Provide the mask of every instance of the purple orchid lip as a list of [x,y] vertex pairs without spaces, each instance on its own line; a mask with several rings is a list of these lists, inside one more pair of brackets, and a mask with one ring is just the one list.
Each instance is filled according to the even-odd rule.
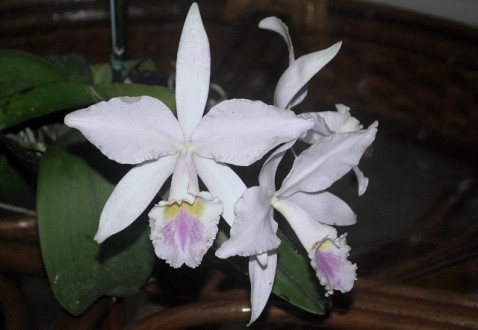
[[334,243],[329,239],[324,239],[319,245],[316,250],[315,255],[315,261],[318,267],[326,278],[327,282],[329,282],[331,287],[334,287],[338,280],[339,274],[341,269],[341,265],[343,262],[340,257],[331,251],[332,248],[335,247]]
[[202,238],[203,226],[199,218],[202,213],[203,204],[200,200],[196,200],[192,205],[184,202],[179,205],[175,203],[166,207],[165,213],[167,218],[170,218],[170,222],[163,227],[160,231],[165,240],[166,244],[177,246],[184,253],[186,253],[189,246],[198,243]]
[[199,192],[192,201],[180,200],[165,201],[161,202],[153,208],[149,214],[151,229],[151,239],[156,253],[158,257],[164,260],[173,267],[178,268],[184,264],[190,267],[197,267],[201,262],[204,255],[212,244],[217,233],[217,225],[223,209],[220,201],[212,198],[210,194],[206,192]]

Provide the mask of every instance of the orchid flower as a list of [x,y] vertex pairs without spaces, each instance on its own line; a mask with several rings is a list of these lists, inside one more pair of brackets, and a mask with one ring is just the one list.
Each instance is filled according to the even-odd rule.
[[[159,100],[145,96],[137,98],[115,98],[72,113],[65,117],[65,124],[80,130],[84,136],[108,157],[116,162],[135,165],[120,181],[104,206],[95,240],[100,243],[110,236],[126,228],[145,210],[169,176],[173,173],[170,200],[159,204],[149,213],[152,230],[151,236],[157,255],[175,267],[185,264],[194,268],[199,264],[203,255],[211,244],[217,230],[217,223],[220,213],[231,226],[234,219],[234,204],[246,189],[244,183],[225,163],[247,166],[261,158],[270,150],[278,145],[297,138],[311,127],[311,121],[297,117],[294,113],[255,101],[243,99],[228,100],[215,105],[207,114],[203,115],[208,96],[210,72],[210,57],[209,42],[200,15],[198,7],[195,3],[190,7],[181,35],[177,57],[176,94],[177,119],[167,106]],[[199,192],[197,181],[199,177],[211,193]]]
[[280,243],[276,234],[277,224],[273,217],[274,209],[283,215],[294,231],[311,259],[311,263],[321,283],[330,295],[335,290],[346,292],[352,288],[355,277],[356,266],[351,264],[347,259],[349,248],[343,235],[339,237],[332,225],[350,225],[356,223],[356,216],[346,203],[334,195],[325,191],[330,186],[357,165],[364,151],[373,142],[377,130],[375,122],[366,131],[329,135],[311,146],[297,157],[290,172],[284,180],[280,189],[275,190],[275,174],[278,166],[290,144],[286,144],[275,150],[265,162],[259,176],[259,186],[249,188],[236,203],[236,218],[230,232],[230,238],[216,252],[217,257],[224,258],[235,255],[252,257],[249,262],[252,287],[251,298],[252,311],[251,323],[260,315],[271,292],[275,274],[277,259],[276,250]]
[[282,109],[289,109],[299,104],[305,97],[307,93],[307,83],[329,62],[333,59],[338,52],[342,43],[338,42],[326,49],[307,54],[295,59],[294,51],[291,39],[289,34],[287,25],[282,22],[278,17],[267,17],[259,22],[259,28],[270,30],[277,33],[282,36],[286,43],[289,51],[289,66],[281,76],[276,86],[274,97],[274,105]]
[[[352,132],[357,132],[363,130],[363,125],[360,124],[359,120],[350,115],[350,108],[342,104],[336,104],[336,111],[309,112],[300,114],[300,117],[312,119],[315,122],[311,129],[306,132],[300,139],[302,141],[310,144],[314,143],[328,135]],[[357,165],[353,170],[357,179],[358,185],[358,195],[360,196],[364,194],[368,186],[369,179],[362,172]]]
[[[341,46],[340,42],[324,50],[305,55],[296,60],[294,54],[294,50],[287,26],[278,17],[267,17],[259,22],[259,27],[265,29],[278,33],[285,41],[289,51],[289,67],[280,78],[275,90],[274,99],[274,104],[281,108],[291,108],[302,102],[308,92],[306,86],[309,80],[329,62],[337,53]],[[312,118],[314,121],[314,126],[305,134],[300,139],[307,143],[312,143],[325,136],[335,133],[342,133],[362,130],[363,127],[358,120],[350,115],[350,109],[343,104],[336,104],[337,111],[311,112],[304,113],[299,116],[306,118]],[[359,196],[365,192],[368,185],[368,180],[357,166],[352,169],[356,175],[358,183],[358,192]]]

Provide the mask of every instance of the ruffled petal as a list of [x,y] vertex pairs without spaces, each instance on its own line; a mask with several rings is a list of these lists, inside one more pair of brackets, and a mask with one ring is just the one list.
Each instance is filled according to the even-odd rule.
[[289,223],[311,259],[311,263],[321,283],[327,289],[327,294],[331,294],[335,290],[339,290],[343,292],[349,291],[352,287],[356,277],[356,266],[347,260],[350,250],[345,241],[345,234],[338,239],[336,230],[332,226],[325,225],[313,220],[301,207],[289,201],[284,200],[280,200],[280,204],[277,210],[282,213]]
[[216,252],[216,256],[223,258],[227,258],[234,255],[245,256],[249,256],[259,254],[275,249],[279,246],[280,241],[276,234],[278,226],[273,217],[273,210],[270,204],[272,196],[274,192],[267,188],[257,186],[248,189],[237,202],[235,208],[236,217],[230,231],[230,239],[224,242]]
[[122,178],[115,188],[104,207],[100,218],[99,227],[94,239],[99,243],[103,242],[108,237],[122,230],[131,224],[144,210],[156,195],[165,181],[171,174],[178,158],[177,154],[176,155],[166,156],[156,161],[144,163],[133,168]]
[[202,157],[211,158],[217,161],[237,165],[246,166],[262,158],[269,150],[282,143],[294,140],[312,126],[312,122],[298,117],[293,112],[276,108],[259,101],[254,101],[242,99],[224,101],[212,108],[203,118],[193,133],[192,144],[195,152]]
[[217,197],[223,202],[224,211],[222,216],[231,227],[234,220],[234,206],[236,202],[246,190],[247,188],[237,174],[224,164],[216,163],[214,160],[194,155],[193,158],[199,176],[213,196]]
[[294,51],[291,39],[289,34],[289,30],[286,24],[285,24],[277,17],[271,16],[273,17],[269,17],[262,19],[259,23],[259,28],[266,29],[277,33],[282,36],[287,45],[289,53],[289,66],[293,63],[295,59]]
[[342,42],[339,42],[328,48],[323,50],[302,56],[295,61],[282,75],[276,87],[274,98],[274,104],[280,108],[284,109],[289,107],[298,93],[302,91],[304,87],[315,74],[321,69],[336,55],[340,48]]
[[176,102],[178,119],[184,132],[184,137],[187,142],[192,132],[199,122],[204,112],[205,107],[209,90],[210,68],[210,56],[209,41],[202,22],[198,6],[195,2],[191,6],[184,24],[179,45],[177,57],[176,86]]
[[354,132],[331,135],[312,145],[298,156],[294,162],[293,167],[283,182],[277,194],[283,197],[288,196],[298,191],[309,192],[316,192],[324,190],[348,172],[354,167],[357,166],[363,154],[373,141],[377,131],[376,126],[374,123],[368,130],[360,132]]
[[266,305],[272,291],[277,265],[277,251],[270,251],[267,255],[268,257],[267,266],[263,266],[258,262],[257,257],[252,256],[249,260],[249,273],[251,284],[251,317],[249,325],[255,321],[259,317]]
[[149,214],[151,230],[150,240],[152,240],[156,255],[160,258],[164,260],[173,267],[178,268],[184,264],[193,268],[197,267],[201,262],[204,255],[212,244],[216,236],[219,227],[217,227],[222,209],[222,204],[218,199],[214,198],[207,192],[200,192],[195,198],[192,203],[182,200],[162,201],[151,210]]
[[81,131],[83,135],[109,158],[119,163],[128,164],[137,164],[145,161],[158,159],[160,157],[176,153],[179,145],[182,141],[182,132],[177,120],[167,106],[158,100],[147,96],[133,98],[125,97],[112,99],[107,102],[101,102],[90,107],[70,113],[65,118],[65,124]]
[[285,198],[287,200],[292,202],[304,210],[309,216],[311,218],[321,223],[331,225],[337,225],[341,226],[352,225],[356,223],[357,216],[348,205],[343,200],[328,192],[324,191],[317,193],[311,193],[297,192]]
[[338,238],[330,237],[318,242],[315,248],[309,252],[309,256],[311,259],[311,263],[316,272],[321,284],[324,285],[327,291],[326,295],[332,294],[334,290],[338,290],[344,293],[350,291],[352,288],[356,279],[356,272],[357,268],[356,264],[353,264],[347,259],[349,255],[350,247],[347,245],[345,235]]

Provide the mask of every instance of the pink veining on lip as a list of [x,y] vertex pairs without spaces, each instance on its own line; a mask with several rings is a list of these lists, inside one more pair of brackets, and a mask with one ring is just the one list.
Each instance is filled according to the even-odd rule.
[[[166,244],[179,247],[184,253],[192,245],[202,240],[203,225],[193,214],[197,212],[191,212],[194,207],[194,203],[191,207],[187,204],[183,203],[178,207],[173,205],[168,207],[166,211],[167,217],[174,216],[172,220],[161,229],[161,233],[164,238]],[[197,205],[196,208],[200,208]]]

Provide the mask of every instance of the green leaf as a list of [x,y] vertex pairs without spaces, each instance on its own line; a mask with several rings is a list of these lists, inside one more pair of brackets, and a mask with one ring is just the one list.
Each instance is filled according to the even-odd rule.
[[21,174],[11,163],[5,154],[1,152],[0,157],[0,203],[5,203],[14,206],[21,207],[25,207],[30,209],[34,209],[34,198],[32,190],[25,178]]
[[20,92],[0,100],[0,132],[15,125],[21,124],[26,121],[60,111],[73,110],[81,107],[85,107],[103,100],[107,100],[113,97],[126,96],[136,96],[147,95],[158,98],[166,104],[170,109],[174,110],[174,94],[170,89],[157,86],[151,86],[135,84],[101,84],[91,85],[74,82],[58,82],[54,83],[41,85],[24,92]]
[[276,276],[273,288],[273,293],[286,300],[292,304],[306,311],[316,314],[323,315],[330,307],[330,299],[325,296],[325,291],[317,278],[308,258],[306,258],[297,251],[289,240],[282,232],[278,231],[278,236],[281,240],[281,244],[278,249],[278,264]]
[[104,204],[114,187],[114,183],[130,168],[108,160],[76,131],[72,131],[58,140],[48,149],[41,162],[38,185],[37,207],[39,231],[42,255],[49,279],[55,295],[60,304],[72,314],[78,315],[85,311],[101,295],[126,296],[136,293],[151,273],[155,258],[154,252],[149,237],[147,219],[141,217],[125,230],[111,237],[102,244],[97,244],[93,239],[97,229],[99,217]]
[[63,71],[56,65],[52,62],[44,58],[22,51],[5,49],[7,50],[0,50],[0,97],[38,85],[48,83],[60,81],[65,81],[67,78]]
[[54,63],[62,70],[69,81],[85,83],[89,84],[93,83],[93,74],[90,65],[86,59],[82,56],[78,54],[74,54],[59,55],[51,56],[47,58]]
[[107,63],[102,63],[100,64],[95,64],[91,66],[91,68],[93,75],[93,81],[95,84],[102,83],[111,83],[112,81],[112,72],[111,65]]

